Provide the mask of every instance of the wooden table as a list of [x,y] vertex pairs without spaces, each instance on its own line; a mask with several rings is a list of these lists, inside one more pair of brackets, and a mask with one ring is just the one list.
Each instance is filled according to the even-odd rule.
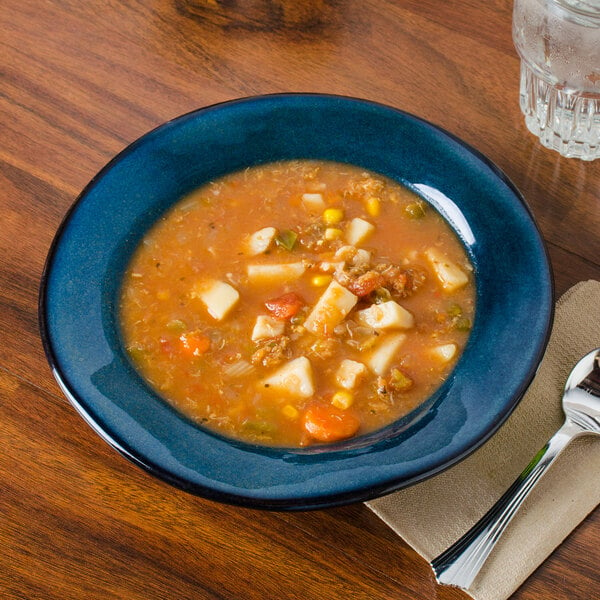
[[[511,2],[507,0],[312,0],[305,2],[269,0],[2,0],[0,7],[2,63],[0,141],[0,597],[12,599],[273,599],[466,599],[461,591],[438,587],[427,564],[362,504],[308,513],[268,513],[224,506],[175,490],[140,471],[107,446],[81,419],[62,396],[46,363],[38,334],[37,292],[44,259],[56,228],[81,189],[115,153],[159,123],[201,106],[241,96],[284,91],[308,91],[336,93],[375,100],[412,112],[458,135],[494,160],[522,191],[544,235],[553,264],[557,296],[581,279],[600,278],[600,164],[565,159],[541,147],[525,128],[518,106],[519,64],[511,39]],[[515,594],[517,600],[599,598],[597,568],[600,557],[600,512],[594,512]]]

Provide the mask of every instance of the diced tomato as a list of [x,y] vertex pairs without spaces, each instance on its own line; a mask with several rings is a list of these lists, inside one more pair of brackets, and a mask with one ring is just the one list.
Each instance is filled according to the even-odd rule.
[[314,440],[322,442],[334,442],[352,437],[358,430],[360,426],[360,420],[351,412],[347,410],[342,410],[332,405],[326,404],[313,404],[307,408],[303,416],[303,426],[308,433]]
[[188,355],[199,356],[203,354],[209,350],[211,342],[209,337],[198,331],[183,333],[179,338],[182,350]]
[[161,337],[159,341],[160,347],[161,350],[167,354],[171,354],[173,352],[173,348],[172,344],[170,340],[164,337]]
[[265,306],[274,317],[279,320],[288,320],[297,314],[304,304],[303,300],[294,291],[283,295],[277,298],[272,299],[265,302]]
[[384,277],[379,273],[375,271],[369,271],[362,275],[355,280],[350,282],[347,287],[351,292],[360,297],[366,296],[378,288],[383,286],[385,282]]

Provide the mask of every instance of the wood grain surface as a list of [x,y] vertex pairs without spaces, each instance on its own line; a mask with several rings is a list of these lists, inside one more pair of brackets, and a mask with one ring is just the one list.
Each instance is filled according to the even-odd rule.
[[[338,93],[383,102],[421,116],[463,138],[494,161],[521,190],[546,240],[553,267],[557,297],[579,280],[600,278],[600,164],[565,159],[541,147],[525,127],[518,106],[519,63],[511,41],[511,2],[507,0],[169,0],[1,0],[0,11],[0,481],[0,598],[15,599],[423,599],[467,599],[461,591],[437,586],[428,565],[362,504],[305,513],[272,513],[235,508],[196,498],[151,478],[114,452],[86,425],[60,393],[44,357],[37,324],[37,299],[40,276],[51,240],[66,211],[89,180],[116,153],[153,127],[186,111],[236,97],[286,91]],[[517,600],[599,599],[597,567],[600,557],[600,512],[590,515],[515,594]]]

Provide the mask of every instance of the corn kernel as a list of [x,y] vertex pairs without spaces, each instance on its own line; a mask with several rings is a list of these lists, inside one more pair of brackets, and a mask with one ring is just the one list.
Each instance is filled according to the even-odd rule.
[[343,235],[343,231],[341,229],[328,227],[325,231],[325,236],[324,234],[325,239],[330,241],[333,240],[339,239]]
[[326,225],[334,225],[339,223],[343,220],[344,216],[344,211],[339,208],[327,208],[323,213],[323,219]]
[[293,406],[289,404],[286,404],[282,409],[282,414],[286,417],[292,420],[298,418],[299,414],[299,411]]
[[323,287],[329,284],[332,280],[332,276],[327,274],[320,274],[312,277],[311,280],[311,285],[315,287]]
[[365,206],[367,212],[371,217],[376,217],[380,215],[380,199],[376,197],[371,197],[366,200]]
[[353,404],[354,400],[352,393],[346,390],[341,390],[334,393],[331,402],[331,404],[337,408],[344,410],[348,408]]
[[169,290],[161,290],[157,292],[156,296],[158,300],[165,300],[169,299],[170,295],[170,294]]

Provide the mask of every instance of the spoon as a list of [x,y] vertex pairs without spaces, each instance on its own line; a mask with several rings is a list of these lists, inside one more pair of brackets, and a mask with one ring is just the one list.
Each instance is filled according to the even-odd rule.
[[441,554],[432,560],[431,564],[438,582],[467,590],[470,586],[507,526],[535,485],[564,448],[576,437],[586,434],[600,434],[600,347],[585,356],[577,363],[566,381],[562,402],[565,418],[565,422],[533,459],[518,478],[490,510],[465,534]]

